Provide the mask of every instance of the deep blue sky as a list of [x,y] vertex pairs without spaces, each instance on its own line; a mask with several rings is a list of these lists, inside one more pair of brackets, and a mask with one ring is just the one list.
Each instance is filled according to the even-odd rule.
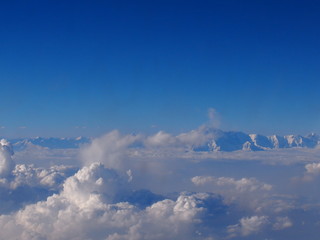
[[6,136],[57,136],[98,135],[115,128],[127,132],[148,132],[160,129],[172,132],[178,132],[193,129],[207,121],[207,110],[212,106],[221,116],[221,128],[266,134],[277,134],[320,132],[320,1],[241,1],[237,0],[203,1],[36,1],[25,1],[8,1],[0,3],[0,95],[2,99],[0,110],[0,134]]

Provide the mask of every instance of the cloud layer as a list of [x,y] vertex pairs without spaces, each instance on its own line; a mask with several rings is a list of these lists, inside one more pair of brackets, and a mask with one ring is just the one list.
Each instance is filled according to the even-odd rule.
[[[320,194],[312,187],[319,182],[319,163],[317,159],[318,149],[292,149],[257,152],[217,152],[195,151],[193,146],[199,146],[207,141],[213,132],[206,132],[205,127],[196,130],[175,136],[163,131],[151,136],[139,135],[123,135],[117,131],[113,131],[84,145],[79,149],[52,149],[42,146],[30,145],[20,150],[14,155],[10,144],[4,140],[0,140],[0,223],[1,239],[43,240],[86,239],[126,240],[145,239],[201,239],[205,240],[242,239],[300,239],[301,235],[309,233],[309,239],[317,239],[319,232],[317,224],[320,222],[319,207]],[[36,165],[30,164],[32,160],[29,156],[34,156]]]

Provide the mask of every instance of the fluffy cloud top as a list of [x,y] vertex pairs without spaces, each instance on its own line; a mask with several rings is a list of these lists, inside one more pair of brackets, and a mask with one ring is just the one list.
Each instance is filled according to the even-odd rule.
[[[107,169],[102,164],[94,163],[80,170],[73,176],[68,178],[65,182],[61,193],[50,196],[47,200],[32,204],[12,215],[4,215],[0,217],[0,229],[6,239],[46,239],[50,240],[59,239],[170,239],[181,239],[192,238],[195,234],[197,224],[201,223],[201,219],[206,210],[205,203],[216,197],[207,193],[189,194],[182,194],[175,200],[167,199],[159,201],[144,209],[140,209],[128,202],[117,202],[116,200],[119,194],[127,194],[126,187],[117,173],[113,170]],[[14,229],[14,231],[9,231],[9,229]]]

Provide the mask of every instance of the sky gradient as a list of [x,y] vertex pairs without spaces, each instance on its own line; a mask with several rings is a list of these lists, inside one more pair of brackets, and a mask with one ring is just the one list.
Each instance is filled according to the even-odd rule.
[[0,4],[0,94],[2,98],[0,109],[0,135],[11,137],[22,136],[74,136],[79,135],[96,136],[116,128],[125,132],[152,132],[160,129],[172,132],[179,132],[193,129],[208,121],[207,110],[213,107],[219,115],[222,129],[269,134],[306,134],[310,132],[320,133],[319,81],[320,43],[320,3],[313,1],[228,1],[221,1],[23,1],[13,1]]

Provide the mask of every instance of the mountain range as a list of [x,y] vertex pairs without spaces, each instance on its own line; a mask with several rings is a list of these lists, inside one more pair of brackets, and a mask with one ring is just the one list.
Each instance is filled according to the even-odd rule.
[[9,139],[9,141],[13,147],[14,151],[20,151],[31,145],[34,145],[44,147],[51,149],[62,149],[75,148],[79,148],[81,145],[86,144],[91,142],[91,138],[86,137],[62,138],[52,137],[48,138],[40,137],[36,137],[34,138],[25,138]]
[[[271,149],[293,148],[297,147],[302,148],[315,148],[320,146],[320,136],[316,134],[312,133],[306,136],[296,135],[288,135],[282,136],[276,135],[266,136],[258,134],[247,134],[243,132],[233,131],[224,131],[217,129],[204,127],[192,131],[202,136],[204,140],[197,144],[189,143],[185,143],[185,147],[194,151],[199,152],[203,151],[205,152],[224,151],[228,152],[241,150],[246,151],[261,151]],[[9,140],[13,147],[14,151],[20,151],[31,145],[39,146],[51,149],[57,149],[78,148],[82,145],[90,143],[92,139],[87,137],[61,138],[50,137],[50,138],[37,137],[35,138],[27,138],[9,139]]]
[[320,136],[316,134],[312,133],[306,136],[296,135],[288,135],[282,136],[276,135],[266,136],[258,134],[247,134],[242,132],[232,131],[224,131],[217,129],[204,128],[202,129],[197,130],[203,133],[206,137],[207,141],[203,144],[197,146],[193,146],[193,151],[228,151],[226,152],[242,150],[249,151],[261,151],[271,149],[294,148],[294,147],[307,148],[314,148],[320,145]]

